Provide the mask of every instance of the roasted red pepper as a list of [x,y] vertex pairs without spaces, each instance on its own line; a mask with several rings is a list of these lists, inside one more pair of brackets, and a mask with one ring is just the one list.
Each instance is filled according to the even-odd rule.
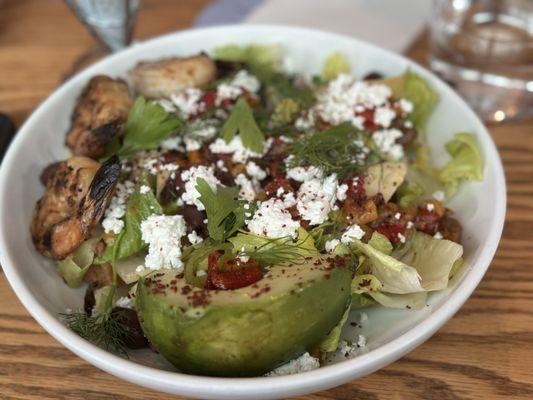
[[224,261],[226,266],[230,266],[236,268],[225,271],[219,271],[219,267],[218,263],[221,253],[217,252],[209,253],[208,260],[208,273],[206,285],[206,289],[219,290],[233,290],[248,286],[262,279],[263,274],[256,260],[251,260],[244,262],[237,259]]

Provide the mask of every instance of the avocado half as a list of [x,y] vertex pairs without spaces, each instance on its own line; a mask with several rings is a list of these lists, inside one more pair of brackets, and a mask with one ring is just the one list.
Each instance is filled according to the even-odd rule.
[[351,269],[345,266],[336,266],[333,257],[307,257],[305,263],[273,266],[265,277],[253,285],[232,291],[205,290],[188,285],[184,278],[173,270],[162,270],[152,274],[139,282],[136,298],[136,303],[144,333],[156,349],[182,372],[215,376],[248,376],[261,375],[294,358],[316,345],[338,324],[350,302]]

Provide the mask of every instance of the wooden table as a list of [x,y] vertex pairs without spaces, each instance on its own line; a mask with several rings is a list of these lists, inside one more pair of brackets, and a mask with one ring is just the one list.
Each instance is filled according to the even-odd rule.
[[[533,399],[533,121],[489,127],[505,164],[508,186],[508,208],[506,224],[500,247],[489,271],[480,285],[458,314],[426,343],[397,362],[369,376],[331,390],[305,397],[305,399],[494,399]],[[19,125],[28,115],[62,80],[83,56],[95,43],[59,0],[0,0],[0,112],[9,113]],[[77,357],[54,340],[31,318],[15,297],[4,276],[0,272],[0,399],[169,399],[177,397],[162,394],[127,383],[99,370]],[[135,37],[142,38],[187,27],[207,1],[189,0],[144,0]],[[426,49],[422,37],[408,53],[413,58],[424,63]]]

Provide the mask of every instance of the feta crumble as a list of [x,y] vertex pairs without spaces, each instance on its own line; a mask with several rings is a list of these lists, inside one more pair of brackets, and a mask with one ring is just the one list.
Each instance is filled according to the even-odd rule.
[[389,128],[396,115],[395,111],[391,108],[382,106],[375,109],[374,116],[374,123],[380,126],[385,128]]
[[436,239],[439,240],[443,239],[443,235],[439,232],[437,232],[432,236]]
[[203,238],[198,235],[196,231],[193,230],[192,232],[187,235],[187,237],[192,246],[200,243],[203,241]]
[[395,161],[401,159],[404,155],[403,148],[401,144],[396,143],[396,140],[403,136],[403,134],[400,130],[396,129],[386,129],[382,130],[378,130],[372,134],[372,138],[379,151],[386,157],[388,157]]
[[403,98],[399,100],[399,105],[402,111],[407,114],[412,113],[414,109],[414,106],[412,102],[406,99],[403,99]]
[[186,228],[184,218],[180,215],[173,215],[169,216],[161,215],[152,215],[141,222],[141,236],[143,241],[149,245],[148,253],[145,258],[145,267],[153,270],[157,270],[163,268],[176,268],[180,273],[183,269],[183,263],[181,259],[181,238],[186,234]]
[[354,76],[346,74],[339,74],[336,79],[330,81],[325,90],[317,96],[317,103],[315,107],[316,111],[323,120],[334,125],[338,125],[344,122],[349,122],[356,127],[360,129],[364,129],[364,118],[355,114],[356,109],[373,108],[379,107],[385,104],[392,95],[391,89],[387,86],[382,84],[372,84],[362,81],[357,81]]
[[432,203],[427,203],[426,205],[426,209],[431,212],[431,211],[435,210],[435,205]]
[[233,100],[237,98],[245,92],[256,93],[260,87],[260,83],[258,79],[245,70],[239,70],[230,82],[222,82],[217,88],[217,95],[215,103],[219,107],[224,100]]
[[246,222],[247,227],[251,232],[256,234],[274,238],[288,237],[296,238],[298,228],[301,226],[299,222],[293,220],[291,215],[286,209],[284,202],[279,199],[273,198],[259,204],[258,208],[251,219]]
[[326,241],[325,244],[325,250],[330,253],[334,251],[337,246],[340,242],[340,240],[336,239],[331,239],[333,240]]
[[320,368],[320,364],[318,358],[313,357],[307,352],[301,356],[285,364],[266,374],[268,376],[277,376],[290,375],[310,371]]
[[305,167],[297,166],[299,167],[287,168],[286,173],[287,177],[296,181],[300,182],[304,182],[314,178],[319,178],[320,180],[323,176],[323,173],[321,169],[315,166],[309,166]]
[[246,171],[249,176],[253,179],[260,181],[265,179],[267,175],[267,172],[260,167],[254,162],[253,161],[249,161],[246,165]]
[[342,234],[341,241],[342,243],[347,245],[355,240],[359,240],[362,239],[365,234],[365,233],[361,228],[359,225],[355,224],[347,228],[345,232]]
[[263,156],[268,150],[272,144],[272,140],[266,140],[264,148],[263,153],[258,153],[254,152],[247,148],[243,146],[240,136],[236,135],[228,144],[223,138],[217,138],[214,142],[209,145],[209,149],[212,153],[219,154],[233,154],[232,160],[237,163],[245,163],[250,158],[258,158]]
[[170,99],[174,105],[178,108],[181,116],[185,119],[187,119],[194,115],[204,111],[205,105],[201,101],[203,94],[202,90],[195,88],[186,88],[170,95]]
[[298,191],[296,207],[302,218],[309,221],[310,225],[317,225],[322,223],[328,219],[328,215],[331,210],[335,209],[335,205],[338,182],[335,174],[333,174],[323,180],[315,178],[303,182]]
[[165,139],[160,143],[160,147],[164,150],[172,150],[183,151],[182,142],[182,137],[180,136],[172,136]]
[[185,204],[193,205],[197,207],[197,209],[201,211],[206,209],[199,199],[200,195],[196,188],[198,178],[203,178],[214,191],[216,191],[216,186],[221,184],[214,174],[214,169],[212,166],[208,167],[200,165],[201,166],[194,166],[187,170],[181,173],[181,178],[185,184],[185,191],[182,195],[181,198]]
[[150,187],[146,185],[142,185],[139,190],[141,194],[145,194],[151,191],[151,188]]
[[126,204],[127,198],[135,191],[135,184],[131,181],[126,181],[123,183],[117,183],[114,196],[113,196],[107,209],[103,220],[102,221],[102,227],[106,233],[113,233],[118,235],[124,227],[124,221],[121,219],[124,217],[126,210]]
[[133,309],[133,301],[130,297],[124,296],[119,298],[118,298],[115,303],[115,306],[123,308]]
[[239,188],[239,196],[244,199],[248,201],[253,201],[256,197],[256,192],[260,187],[256,180],[251,180],[247,178],[245,174],[241,173],[235,177],[235,183]]
[[406,242],[406,238],[403,234],[399,233],[397,235],[400,242],[400,243],[404,243]]

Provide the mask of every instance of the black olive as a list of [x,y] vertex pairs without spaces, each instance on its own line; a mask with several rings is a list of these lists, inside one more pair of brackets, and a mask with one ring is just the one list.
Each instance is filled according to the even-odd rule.
[[0,161],[2,160],[5,153],[8,147],[16,132],[14,123],[12,121],[7,115],[0,113]]
[[374,80],[383,79],[384,77],[385,76],[381,73],[376,71],[372,71],[364,76],[363,79],[364,80]]
[[138,349],[143,348],[147,346],[147,340],[145,337],[137,315],[136,311],[126,308],[116,307],[112,310],[111,314],[119,317],[122,324],[124,324],[129,330],[131,333],[123,338],[121,338],[126,346],[131,349]]

